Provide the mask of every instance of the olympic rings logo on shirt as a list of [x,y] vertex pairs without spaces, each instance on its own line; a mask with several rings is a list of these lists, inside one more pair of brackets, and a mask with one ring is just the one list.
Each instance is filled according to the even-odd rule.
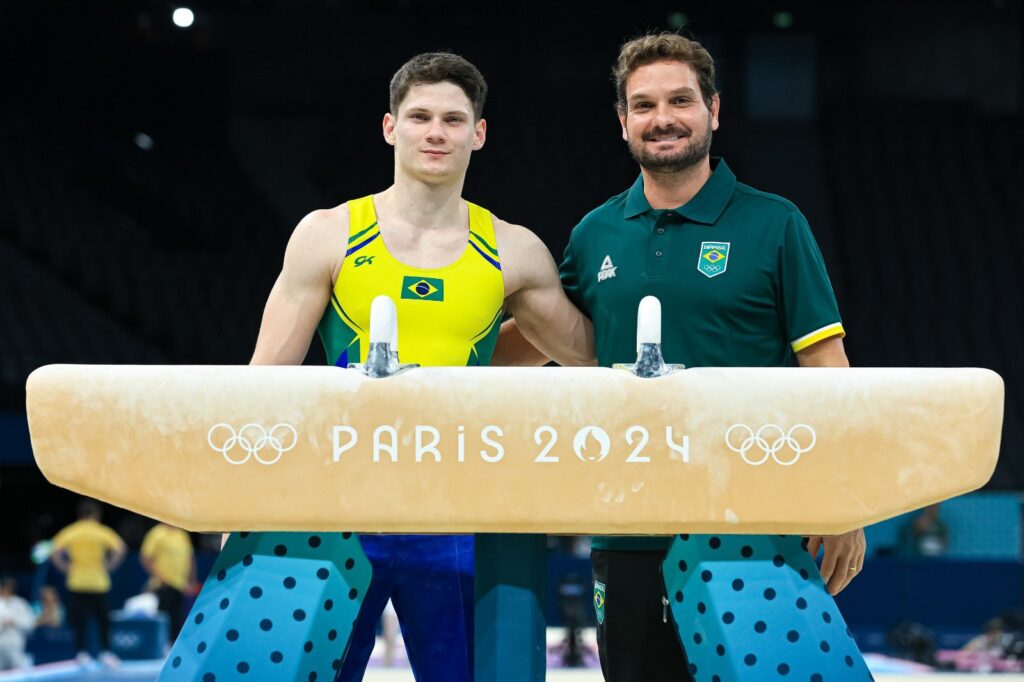
[[[802,454],[813,449],[816,443],[816,432],[806,424],[797,424],[787,431],[775,424],[767,424],[760,427],[756,432],[750,427],[744,424],[734,424],[726,431],[725,441],[730,450],[739,453],[745,462],[754,466],[762,465],[770,458],[780,465],[790,466],[796,463]],[[759,459],[748,458],[748,453],[756,447],[763,455]],[[781,458],[778,453],[787,447],[793,452],[793,457]],[[739,429],[743,439],[736,445],[733,437],[733,432]],[[806,441],[809,434],[809,441],[805,446],[800,440]],[[797,436],[803,436],[799,441]]]
[[[260,464],[271,465],[280,460],[284,453],[294,448],[297,443],[297,430],[291,425],[284,423],[276,424],[268,430],[260,424],[252,423],[245,424],[237,431],[227,423],[217,423],[208,431],[207,442],[213,450],[222,454],[228,463],[236,465],[244,464],[253,456]],[[267,448],[276,453],[275,457],[267,459],[260,454]],[[231,454],[238,446],[246,455],[240,459]],[[215,440],[220,442],[220,445],[215,444]]]

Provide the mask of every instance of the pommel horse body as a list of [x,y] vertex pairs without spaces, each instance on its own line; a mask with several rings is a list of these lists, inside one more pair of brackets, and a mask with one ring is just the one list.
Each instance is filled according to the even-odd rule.
[[[865,680],[867,669],[799,536],[843,533],[979,488],[992,476],[999,450],[1004,390],[1001,377],[985,369],[862,369],[696,368],[648,378],[608,368],[407,368],[385,379],[331,367],[51,366],[36,369],[27,383],[27,409],[34,453],[43,475],[57,485],[192,531],[262,531],[233,537],[216,563],[160,678],[171,680],[333,680],[371,573],[353,532],[678,535],[663,565],[668,603],[697,680],[747,680],[787,671],[794,679]],[[487,604],[478,571],[477,681],[543,679],[543,646],[515,654],[494,641],[503,610]],[[488,565],[518,561],[491,554]],[[525,628],[537,630],[536,611]]]

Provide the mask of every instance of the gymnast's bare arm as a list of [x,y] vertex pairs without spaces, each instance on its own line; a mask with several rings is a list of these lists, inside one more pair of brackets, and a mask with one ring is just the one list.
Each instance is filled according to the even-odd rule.
[[334,280],[340,270],[344,254],[345,237],[348,230],[348,206],[343,204],[332,209],[314,211],[305,217],[294,230],[286,249],[282,270],[273,287],[266,304],[256,345],[250,364],[257,365],[297,365],[303,362],[318,324],[329,300]]
[[[349,218],[347,203],[334,208],[314,211],[303,218],[294,230],[286,248],[283,267],[272,289],[265,307],[257,342],[250,365],[297,365],[302,363],[307,353],[317,325],[327,305],[333,284],[342,265]],[[228,535],[223,533],[221,547],[226,543]]]
[[491,361],[491,366],[544,366],[551,360],[528,341],[519,329],[515,319],[509,319],[502,324],[496,346],[492,354]]
[[[829,592],[834,595],[841,591],[862,571],[866,552],[866,543],[864,531],[860,529],[836,536],[820,536],[808,538],[808,552],[815,558],[823,544],[825,549],[820,570]],[[798,363],[802,367],[849,367],[849,362],[847,358],[841,337],[835,336],[818,342],[796,354]]]
[[[592,323],[571,302],[563,291],[555,262],[547,248],[537,236],[527,229],[495,218],[495,229],[505,282],[506,307],[528,344],[521,344],[519,348],[521,353],[529,353],[532,359],[538,352],[565,366],[596,366]],[[513,351],[507,344],[497,359],[492,359],[492,364],[544,364],[541,362],[511,362]],[[536,351],[526,350],[530,344],[536,347]]]

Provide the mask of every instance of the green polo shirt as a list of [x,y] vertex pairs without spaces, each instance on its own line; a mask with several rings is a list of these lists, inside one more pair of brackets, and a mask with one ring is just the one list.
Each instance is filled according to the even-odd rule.
[[[723,159],[712,159],[712,176],[690,201],[676,209],[653,210],[644,195],[642,174],[630,189],[587,214],[572,232],[559,272],[567,295],[594,323],[597,357],[601,367],[636,360],[636,317],[639,301],[646,295],[656,296],[662,304],[662,349],[666,362],[697,366],[785,366],[793,364],[794,353],[826,338],[844,333],[835,298],[821,254],[804,217],[790,201],[740,184]],[[598,549],[658,550],[668,547],[669,537],[596,537],[592,546]]]

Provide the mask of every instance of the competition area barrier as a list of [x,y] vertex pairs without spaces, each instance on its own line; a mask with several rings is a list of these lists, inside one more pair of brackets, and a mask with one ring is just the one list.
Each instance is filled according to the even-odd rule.
[[495,532],[612,534],[753,533],[837,534],[981,487],[992,475],[999,451],[1004,389],[1000,376],[984,369],[696,368],[644,380],[622,370],[595,368],[415,368],[378,380],[351,369],[316,367],[50,365],[34,371],[27,384],[27,410],[35,458],[46,477],[55,484],[193,531],[247,530],[397,532]]

